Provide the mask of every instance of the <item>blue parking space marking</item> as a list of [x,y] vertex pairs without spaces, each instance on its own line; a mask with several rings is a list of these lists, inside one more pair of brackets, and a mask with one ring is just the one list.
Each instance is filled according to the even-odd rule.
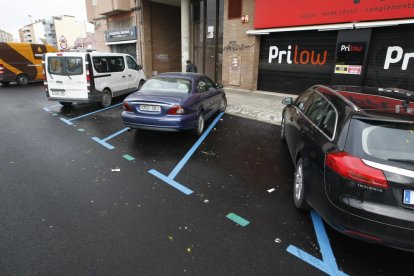
[[100,112],[117,107],[118,106],[122,105],[122,103],[121,103],[110,106],[106,108],[100,109],[96,111],[85,114],[74,118],[68,119],[61,117],[60,119],[65,123],[69,125],[73,125],[72,121],[73,121],[89,116],[97,113]]
[[168,176],[166,176],[153,169],[148,172],[159,178],[168,184],[176,188],[182,192],[187,195],[189,195],[194,192],[193,191],[189,189],[175,181],[174,180],[174,179],[187,162],[211,131],[218,122],[222,116],[223,116],[224,112],[221,112],[211,124],[209,127],[193,146],[181,160],[172,171]]
[[49,109],[56,107],[61,106],[60,104],[51,106],[48,107],[44,107],[43,110],[45,110],[47,112],[53,112]]
[[109,140],[119,135],[128,130],[129,130],[129,128],[125,128],[103,139],[97,138],[99,137],[92,137],[92,139],[100,144],[105,147],[111,150],[115,148],[115,147],[108,143],[106,142]]
[[341,276],[348,275],[339,270],[326,232],[321,217],[315,212],[311,210],[311,215],[314,227],[322,256],[322,260],[320,260],[315,257],[292,245],[290,245],[287,249],[288,252],[311,265],[330,275],[339,275]]

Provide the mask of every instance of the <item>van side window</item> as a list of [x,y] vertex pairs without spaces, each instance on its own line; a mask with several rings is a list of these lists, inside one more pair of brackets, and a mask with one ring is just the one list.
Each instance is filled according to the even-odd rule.
[[135,61],[132,57],[128,56],[126,57],[127,59],[127,65],[129,69],[135,70],[139,71],[141,69],[140,67]]
[[103,73],[108,72],[108,66],[107,57],[93,57],[93,65],[95,69],[98,73]]
[[125,67],[125,65],[124,60],[122,56],[118,57],[108,57],[109,63],[109,68],[110,72],[120,72],[124,71]]

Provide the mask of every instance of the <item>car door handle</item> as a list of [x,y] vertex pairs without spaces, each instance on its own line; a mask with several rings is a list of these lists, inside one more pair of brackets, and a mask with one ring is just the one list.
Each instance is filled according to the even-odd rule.
[[130,77],[133,75],[128,75]]
[[122,78],[125,78],[127,76],[122,76]]

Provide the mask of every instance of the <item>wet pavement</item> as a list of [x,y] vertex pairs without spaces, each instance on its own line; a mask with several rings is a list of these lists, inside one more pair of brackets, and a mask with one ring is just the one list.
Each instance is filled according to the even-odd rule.
[[[0,275],[38,274],[137,275],[323,275],[322,267],[330,274],[368,275],[390,275],[413,272],[412,253],[365,243],[340,235],[329,227],[319,223],[317,214],[298,212],[292,202],[292,181],[294,169],[287,150],[279,140],[280,100],[286,96],[231,90],[228,94],[229,108],[221,118],[219,113],[207,123],[212,128],[202,140],[188,132],[168,133],[145,131],[125,131],[120,116],[122,98],[117,100],[112,108],[103,111],[98,105],[76,105],[72,108],[64,108],[54,102],[47,102],[41,84],[32,84],[26,87],[0,87],[0,216],[2,220],[0,254]],[[243,97],[253,97],[257,104],[246,106],[241,103]],[[114,148],[109,149],[98,142],[104,140]],[[168,178],[162,179],[154,175],[154,171]],[[256,110],[258,106],[266,107],[267,111]],[[327,258],[330,249],[335,259]],[[202,142],[195,148],[197,140]],[[322,238],[326,230],[327,238]]]

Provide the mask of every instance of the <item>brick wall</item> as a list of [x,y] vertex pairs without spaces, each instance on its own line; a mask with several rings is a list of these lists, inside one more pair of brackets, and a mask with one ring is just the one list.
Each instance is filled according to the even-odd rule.
[[225,0],[224,5],[224,25],[223,48],[223,57],[222,78],[224,86],[232,86],[244,89],[253,90],[257,89],[257,81],[259,54],[260,42],[260,37],[256,36],[247,36],[245,31],[254,29],[253,25],[254,17],[254,8],[255,10],[254,0],[242,0],[242,15],[249,15],[249,23],[242,23],[240,18],[234,19],[228,19],[228,0]]

